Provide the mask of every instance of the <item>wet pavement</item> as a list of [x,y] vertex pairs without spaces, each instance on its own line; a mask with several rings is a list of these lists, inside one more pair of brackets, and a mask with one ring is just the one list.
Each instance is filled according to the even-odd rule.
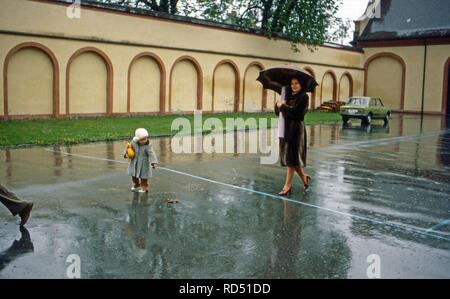
[[[367,273],[374,265],[371,255],[379,256],[379,273],[382,278],[450,278],[450,132],[444,119],[438,116],[400,115],[396,114],[387,127],[377,121],[369,128],[361,127],[358,121],[343,129],[342,125],[308,126],[308,164],[305,170],[312,178],[310,190],[303,195],[300,179],[295,177],[292,195],[286,201],[276,195],[284,185],[285,169],[276,164],[260,164],[260,153],[207,154],[177,154],[171,151],[171,138],[160,138],[151,140],[162,167],[154,171],[149,195],[130,192],[131,181],[126,172],[127,165],[122,157],[125,141],[86,144],[70,147],[58,146],[54,147],[0,150],[0,182],[20,197],[34,202],[34,209],[25,229],[19,230],[20,219],[11,216],[6,208],[0,206],[0,278],[66,278],[70,255],[75,254],[81,258],[81,278],[368,278]],[[247,137],[258,132],[246,132]],[[170,204],[167,199],[180,201]]]

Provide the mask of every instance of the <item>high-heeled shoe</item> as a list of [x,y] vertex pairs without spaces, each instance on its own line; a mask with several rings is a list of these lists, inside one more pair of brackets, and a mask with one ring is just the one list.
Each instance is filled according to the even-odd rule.
[[306,175],[306,184],[304,184],[303,189],[304,193],[309,187],[309,180],[312,178],[308,175]]
[[283,190],[278,193],[278,195],[283,196],[289,195],[290,194],[292,190],[292,186],[287,190]]

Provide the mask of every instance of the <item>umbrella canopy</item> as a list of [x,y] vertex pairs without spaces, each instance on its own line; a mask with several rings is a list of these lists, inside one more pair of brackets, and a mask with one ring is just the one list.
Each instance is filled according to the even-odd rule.
[[315,88],[318,84],[315,80],[310,74],[303,70],[297,67],[290,65],[279,65],[274,67],[268,68],[260,72],[260,76],[256,80],[261,82],[264,88],[276,91],[277,93],[281,94],[281,86],[289,86],[291,82],[291,79],[296,78],[298,79],[302,87],[302,92],[313,92]]

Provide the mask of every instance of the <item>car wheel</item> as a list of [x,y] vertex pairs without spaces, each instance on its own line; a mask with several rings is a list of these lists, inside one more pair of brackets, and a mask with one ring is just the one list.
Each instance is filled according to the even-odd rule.
[[348,118],[346,117],[342,117],[342,119],[345,126],[348,122]]
[[373,114],[369,113],[366,118],[365,120],[366,124],[369,124],[367,125],[371,124],[372,119],[372,115]]
[[390,113],[388,112],[385,117],[384,119],[384,123],[387,124],[389,122],[390,118]]

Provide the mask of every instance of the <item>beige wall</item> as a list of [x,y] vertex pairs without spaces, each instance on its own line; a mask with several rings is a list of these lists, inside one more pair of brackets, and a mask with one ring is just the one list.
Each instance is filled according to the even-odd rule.
[[130,112],[160,112],[160,95],[161,91],[160,89],[161,73],[157,64],[153,58],[146,56],[144,56],[135,61],[131,68],[130,81]]
[[425,81],[425,100],[426,110],[435,111],[441,111],[442,107],[444,70],[444,66],[446,62],[450,57],[450,45],[440,45],[438,46],[429,46],[427,52],[426,80]]
[[322,81],[321,92],[321,100],[319,104],[320,104],[327,101],[334,100],[334,92],[337,84],[334,78],[330,73],[326,73],[328,74],[325,74]]
[[[344,72],[350,73],[354,82],[353,95],[363,94],[364,73],[363,69],[364,55],[359,52],[320,46],[314,54],[304,47],[299,54],[291,51],[289,42],[282,40],[274,41],[258,35],[163,20],[155,18],[83,8],[80,19],[67,18],[65,5],[23,0],[3,0],[0,12],[0,30],[56,36],[60,38],[0,33],[0,66],[3,70],[8,53],[15,47],[23,43],[36,43],[46,48],[55,58],[58,71],[58,114],[65,118],[67,93],[70,99],[69,106],[70,113],[87,114],[102,114],[106,112],[107,92],[107,66],[111,67],[112,74],[111,93],[113,114],[128,114],[128,97],[131,112],[159,112],[160,94],[165,100],[164,111],[168,112],[170,100],[174,111],[193,111],[197,106],[197,70],[189,60],[182,60],[173,65],[180,57],[188,56],[197,62],[202,74],[200,80],[202,87],[200,91],[203,111],[212,110],[212,99],[213,87],[215,93],[215,111],[230,111],[234,98],[234,73],[227,64],[219,67],[216,71],[215,85],[213,86],[213,71],[221,60],[228,59],[235,64],[239,74],[239,112],[245,106],[246,111],[261,111],[262,87],[255,80],[259,70],[256,65],[251,66],[245,74],[246,69],[255,62],[265,68],[284,63],[289,63],[303,68],[307,66],[313,69],[316,79],[320,83],[325,73],[331,69],[339,80]],[[37,93],[28,85],[23,85],[20,89],[21,96],[8,89],[8,103],[10,109],[25,96],[32,111],[18,111],[17,114],[51,114],[53,96],[48,89],[53,83],[49,66],[53,67],[47,54],[41,53],[40,62],[47,61],[47,66],[33,62],[33,71],[48,74],[41,77]],[[148,58],[138,59],[131,69],[130,81],[128,72],[133,58],[144,52],[151,52],[161,63],[166,75],[160,78],[161,73],[154,60]],[[104,54],[104,58],[93,52],[84,52],[74,59],[71,66],[69,85],[66,81],[69,59],[78,51],[89,46]],[[0,116],[5,116],[3,84],[0,84]],[[267,109],[272,111],[274,95],[270,90],[267,94]],[[34,100],[27,94],[41,94],[44,99]],[[316,91],[316,107],[320,99],[320,85]],[[11,56],[9,64],[13,63],[19,52]],[[160,91],[160,83],[165,83],[165,89]],[[84,41],[73,38],[89,39]]]
[[[321,46],[313,53],[302,47],[300,53],[291,52],[289,42],[283,40],[273,41],[257,35],[185,23],[82,7],[81,19],[71,19],[66,16],[66,5],[20,0],[3,0],[0,12],[0,29],[6,31],[50,35],[43,37],[0,33],[0,67],[4,68],[8,53],[15,47],[23,43],[34,43],[48,49],[49,55],[40,49],[27,47],[9,57],[8,72],[1,76],[0,93],[0,117],[4,115],[4,75],[8,76],[7,90],[9,110],[9,116],[26,115],[51,115],[53,107],[53,64],[50,56],[54,56],[59,84],[55,85],[59,92],[57,96],[58,114],[64,117],[66,112],[67,93],[70,99],[69,108],[71,114],[105,114],[108,95],[107,67],[111,67],[111,94],[112,114],[125,114],[129,112],[155,113],[161,109],[169,112],[169,102],[173,103],[172,112],[191,111],[197,108],[197,93],[201,94],[202,110],[211,112],[213,89],[215,111],[230,111],[234,103],[235,74],[230,64],[224,64],[216,69],[214,87],[213,82],[214,70],[220,61],[227,59],[235,65],[239,74],[239,111],[260,111],[263,91],[256,79],[260,65],[265,68],[285,63],[312,68],[317,82],[324,84],[316,89],[316,108],[323,101],[333,98],[333,79],[329,72],[335,73],[337,94],[344,101],[349,93],[350,83],[343,73],[351,74],[353,85],[353,95],[364,95],[364,64],[375,55],[386,53],[398,56],[405,63],[404,111],[417,111],[421,110],[424,46],[417,46],[365,48],[365,53]],[[393,108],[398,108],[399,84],[402,80],[399,70],[400,62],[388,57],[382,57],[368,64],[367,89],[369,95],[384,97]],[[449,57],[450,45],[429,45],[428,49],[425,86],[425,112],[442,112],[444,64]],[[73,54],[84,47],[91,47],[104,54],[104,58],[93,52],[82,53],[72,61],[68,85],[66,73],[69,61]],[[136,61],[128,75],[130,64],[134,57],[144,52],[152,53],[156,58],[141,58]],[[279,97],[269,90],[267,94],[267,109],[272,111],[274,98]],[[165,98],[165,107],[160,107],[161,98]],[[163,78],[156,60],[162,65]],[[189,60],[176,61],[187,55]],[[198,81],[202,87],[197,91]],[[88,39],[83,41],[74,38]]]
[[350,96],[350,89],[351,85],[348,76],[345,75],[341,77],[339,85],[338,100],[341,101],[347,102],[347,101]]
[[172,76],[171,99],[171,112],[194,111],[197,107],[197,94],[198,76],[200,76],[192,62],[185,60],[177,63],[174,68]]
[[389,57],[381,57],[372,61],[369,65],[367,75],[367,80],[368,84],[367,89],[367,96],[376,97],[380,97],[384,105],[397,110],[401,109],[402,81],[402,65],[396,59]]
[[[404,62],[406,67],[405,82],[405,99],[404,110],[409,111],[420,111],[422,102],[422,89],[424,69],[424,56],[425,50],[424,46],[405,46],[401,47],[389,47],[365,48],[364,62],[376,55],[382,53],[390,53],[399,56]],[[442,112],[443,85],[444,67],[445,62],[450,56],[450,45],[427,45],[427,51],[425,81],[424,112]],[[380,90],[381,86],[378,81],[370,79],[369,73],[368,90]],[[393,74],[386,73],[391,79],[396,81],[395,85],[398,85],[398,75],[398,69],[395,69],[395,79]],[[391,60],[387,59],[382,59],[387,66]],[[380,63],[380,59],[376,59],[371,63]],[[381,69],[376,72],[377,76],[381,75]],[[389,80],[382,78],[378,79],[387,81]],[[397,68],[393,66],[391,69]],[[387,94],[389,92],[383,91]]]
[[[243,111],[248,112],[254,112],[261,111],[262,108],[263,90],[260,83],[255,79],[258,77],[259,73],[262,69],[256,66],[252,65],[247,71],[245,78],[245,96],[244,107]],[[242,107],[242,103],[240,106]]]
[[15,100],[10,102],[8,109],[10,115],[48,115],[52,114],[53,110],[52,94],[53,86],[52,82],[53,78],[53,69],[51,61],[43,51],[33,48],[25,48],[13,55],[9,63],[8,72],[8,86],[9,96]]
[[73,61],[70,68],[69,91],[70,102],[69,105],[70,113],[78,114],[87,113],[107,113],[107,68],[103,59],[97,54],[93,52],[84,52],[76,57]]
[[231,112],[234,111],[235,97],[235,86],[236,76],[234,71],[231,65],[226,62],[218,67],[215,73],[214,100],[214,111],[227,111]]

